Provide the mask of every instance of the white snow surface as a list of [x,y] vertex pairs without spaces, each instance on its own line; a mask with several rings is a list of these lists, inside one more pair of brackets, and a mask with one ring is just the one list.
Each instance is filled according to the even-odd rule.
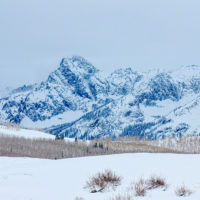
[[13,127],[9,127],[1,125],[0,126],[0,135],[6,135],[10,136],[21,137],[29,139],[55,139],[55,136],[45,133],[41,131],[34,130],[28,129],[24,129],[18,128],[20,129]]
[[[124,193],[133,181],[137,181],[140,177],[147,178],[153,174],[164,177],[169,186],[166,191],[159,189],[148,191],[146,197],[135,197],[132,199],[156,200],[160,199],[165,200],[176,200],[181,199],[181,197],[177,197],[174,192],[177,187],[183,184],[194,192],[191,196],[182,198],[189,200],[199,200],[200,196],[200,175],[199,171],[200,163],[200,155],[164,154],[156,154],[139,153],[135,154],[124,154],[104,156],[88,157],[59,160],[47,160],[27,158],[14,158],[0,157],[0,195],[2,200],[53,200],[57,199],[62,200],[73,200],[77,197],[81,197],[87,200],[108,200],[115,195]],[[99,193],[91,193],[83,187],[89,176],[105,169],[110,169],[114,171],[119,175],[123,177],[122,181],[122,185],[118,187],[115,191],[107,191]]]
[[65,123],[69,123],[78,119],[83,115],[83,112],[81,111],[69,111],[62,114],[60,114],[44,121],[40,121],[34,122],[27,117],[26,117],[22,120],[21,125],[28,128],[35,128],[33,127],[43,128],[57,125]]

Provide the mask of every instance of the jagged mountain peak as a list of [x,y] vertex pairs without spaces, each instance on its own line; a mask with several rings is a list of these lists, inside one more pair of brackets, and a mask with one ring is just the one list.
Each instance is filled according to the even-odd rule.
[[100,70],[98,70],[89,62],[84,58],[80,56],[74,56],[70,57],[64,58],[61,60],[60,66],[60,69],[66,68],[72,71],[78,70],[79,71],[83,73],[92,74],[93,74],[99,71]]
[[92,79],[92,77],[96,77],[98,70],[90,63],[85,59],[79,56],[71,56],[73,57],[63,58],[62,60],[59,67],[53,72],[50,74],[47,80],[47,82],[51,83],[52,84],[61,84],[66,86],[69,85],[69,87],[83,86],[86,87],[86,86]]
[[134,90],[135,84],[141,80],[142,76],[141,74],[136,71],[132,71],[134,70],[132,68],[128,68],[122,69],[121,67],[120,69],[116,70],[110,74],[107,78],[108,83],[109,81],[110,93],[112,95],[126,95],[130,93]]
[[117,74],[121,74],[119,75],[124,74],[139,73],[136,71],[132,71],[134,70],[130,67],[126,68],[120,68],[113,71],[110,75],[111,76]]

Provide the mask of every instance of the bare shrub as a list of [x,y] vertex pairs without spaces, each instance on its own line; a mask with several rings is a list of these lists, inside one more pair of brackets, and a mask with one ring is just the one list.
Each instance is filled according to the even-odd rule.
[[148,190],[155,189],[161,187],[165,189],[167,188],[167,183],[166,185],[165,179],[162,178],[154,175],[153,174],[150,178],[145,180],[146,179],[141,178],[135,183],[131,187],[130,189],[135,191],[135,196],[145,196],[147,191]]
[[90,178],[89,179],[86,183],[85,187],[83,188],[89,189],[91,193],[101,192],[105,190],[107,188],[112,187],[113,189],[119,185],[121,184],[121,177],[116,175],[115,173],[108,169],[103,172],[100,172]]
[[166,189],[167,187],[167,185],[164,178],[153,175],[147,180],[146,181],[147,189],[149,189],[149,190],[161,187]]
[[146,195],[147,187],[144,179],[141,178],[139,181],[134,184],[135,196],[145,196]]
[[175,194],[178,196],[189,196],[193,193],[192,190],[188,189],[185,185],[183,185],[179,187],[175,190]]

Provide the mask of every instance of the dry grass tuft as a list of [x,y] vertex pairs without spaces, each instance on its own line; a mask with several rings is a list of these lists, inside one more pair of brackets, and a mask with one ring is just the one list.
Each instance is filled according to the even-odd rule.
[[185,185],[183,185],[179,187],[175,190],[175,194],[178,196],[189,196],[193,193],[192,190],[188,189]]
[[144,179],[141,178],[139,181],[134,184],[135,196],[145,196],[147,191],[147,187]]
[[119,185],[121,184],[121,177],[116,175],[115,173],[110,170],[105,170],[104,172],[100,172],[90,178],[89,179],[86,183],[85,187],[83,188],[89,189],[91,193],[101,192],[108,188],[112,187],[113,189]]

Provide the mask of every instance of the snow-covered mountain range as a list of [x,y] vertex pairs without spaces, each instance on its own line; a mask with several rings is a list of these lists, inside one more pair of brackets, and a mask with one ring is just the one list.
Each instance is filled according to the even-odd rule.
[[27,127],[40,127],[44,128],[53,134],[63,134],[67,137],[74,137],[91,139],[97,137],[110,136],[114,137],[119,136],[132,136],[147,137],[152,139],[161,138],[169,136],[180,136],[186,134],[200,134],[200,123],[199,119],[200,113],[200,67],[195,65],[182,67],[175,71],[153,70],[146,72],[138,72],[130,68],[117,70],[107,76],[103,76],[93,65],[83,58],[79,56],[72,56],[74,57],[62,59],[59,67],[49,75],[48,79],[38,84],[23,86],[14,90],[6,97],[0,99],[0,121],[8,121],[21,124]]

